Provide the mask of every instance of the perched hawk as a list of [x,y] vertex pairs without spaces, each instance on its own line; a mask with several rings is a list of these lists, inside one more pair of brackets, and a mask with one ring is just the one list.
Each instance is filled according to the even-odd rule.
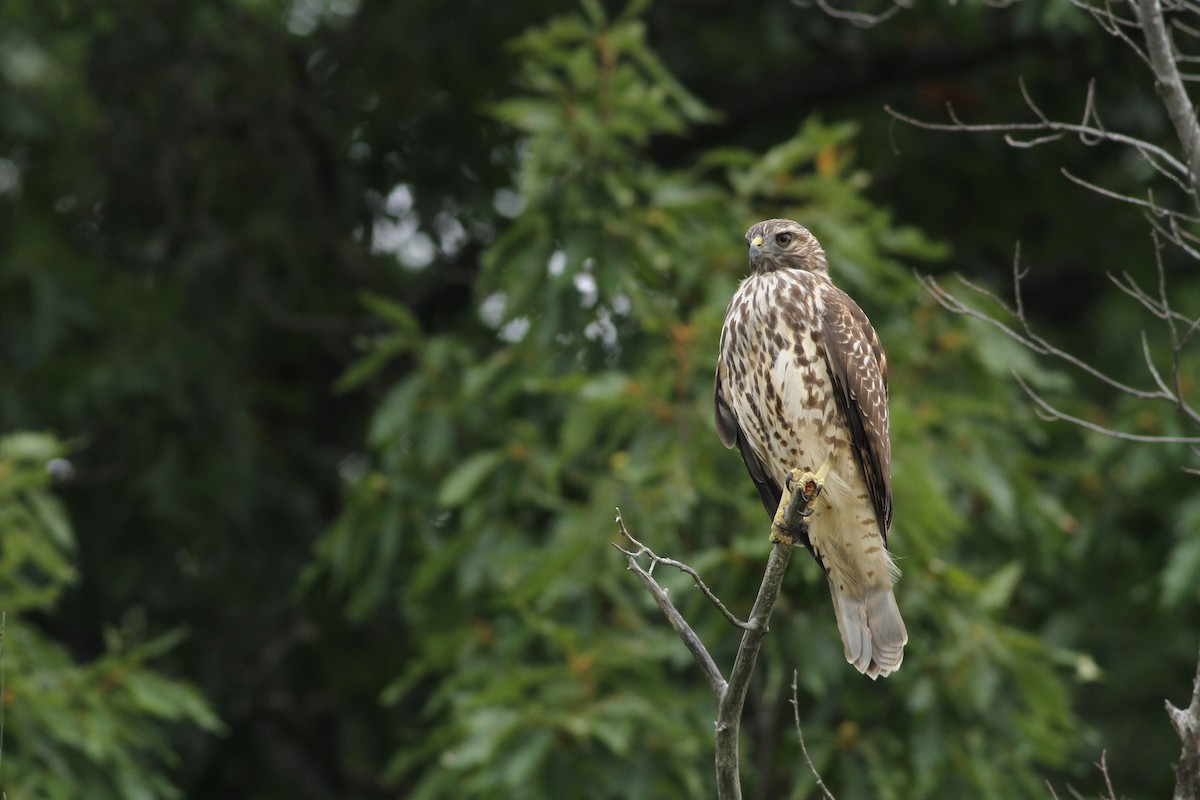
[[824,251],[809,231],[792,220],[771,219],[752,226],[746,235],[752,274],[742,282],[728,306],[721,337],[715,384],[715,424],[724,445],[738,448],[769,515],[775,515],[784,482],[792,468],[815,472],[829,456],[830,468],[805,545],[826,572],[847,660],[873,679],[899,669],[908,637],[891,588],[898,572],[885,546],[892,513],[886,359],[875,331],[859,306],[830,280]]

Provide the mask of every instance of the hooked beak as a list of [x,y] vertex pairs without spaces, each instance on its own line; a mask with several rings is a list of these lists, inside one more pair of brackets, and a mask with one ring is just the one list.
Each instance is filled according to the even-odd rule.
[[754,237],[749,243],[749,263],[753,267],[762,255],[762,249],[763,239],[761,235]]

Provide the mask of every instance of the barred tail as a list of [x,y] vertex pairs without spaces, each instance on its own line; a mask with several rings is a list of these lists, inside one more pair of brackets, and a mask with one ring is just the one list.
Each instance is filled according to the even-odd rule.
[[831,583],[835,613],[847,661],[874,680],[881,676],[885,677],[899,669],[903,659],[903,649],[907,641],[907,632],[891,588],[882,586],[866,587],[861,598],[840,591]]

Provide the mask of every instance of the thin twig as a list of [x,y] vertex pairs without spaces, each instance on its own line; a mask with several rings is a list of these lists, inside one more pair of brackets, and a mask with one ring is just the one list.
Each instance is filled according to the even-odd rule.
[[1172,26],[1178,30],[1186,34],[1195,38],[1200,38],[1200,30],[1188,25],[1177,19],[1173,19],[1172,22]]
[[1145,200],[1110,190],[1076,176],[1065,168],[1061,168],[1060,173],[1074,183],[1095,193],[1105,197],[1148,209],[1157,216],[1176,218],[1195,223],[1200,222],[1200,217],[1164,208],[1155,203],[1152,198]]
[[1141,337],[1143,352],[1143,359],[1151,376],[1163,395],[1169,397],[1173,396],[1171,391],[1165,383],[1152,359],[1148,339],[1144,331],[1141,331]]
[[816,785],[821,791],[826,800],[837,800],[825,784],[819,772],[813,763],[808,753],[801,728],[798,702],[797,671],[793,670],[791,686],[792,695],[790,702],[793,707],[795,727],[801,750],[806,763],[816,781]]
[[[1172,386],[1168,386],[1153,362],[1147,339],[1143,333],[1143,353],[1148,372],[1156,385],[1156,390],[1139,389],[1116,379],[1079,358],[1054,346],[1035,332],[1025,313],[1021,283],[1027,273],[1019,267],[1019,243],[1013,265],[1013,290],[1015,305],[1011,306],[993,292],[960,276],[956,276],[964,286],[998,305],[1020,324],[1019,330],[962,302],[929,276],[918,276],[918,282],[947,310],[988,323],[1033,352],[1055,358],[1128,395],[1142,399],[1167,401],[1194,423],[1200,424],[1200,413],[1191,407],[1185,398],[1181,365],[1181,355],[1184,344],[1193,331],[1200,328],[1200,319],[1192,320],[1171,310],[1166,292],[1165,275],[1156,239],[1156,265],[1159,270],[1159,297],[1153,297],[1143,290],[1128,273],[1122,273],[1122,280],[1110,275],[1110,280],[1155,315],[1167,322],[1172,341]],[[1175,333],[1175,320],[1189,323],[1187,335],[1181,340]],[[1055,409],[1052,413],[1056,419],[1067,418]],[[1101,429],[1112,435],[1111,429]]]
[[894,16],[900,11],[908,7],[907,3],[893,0],[893,5],[879,14],[872,14],[842,10],[832,6],[825,0],[817,0],[818,7],[826,14],[831,17],[847,21],[859,28],[869,28],[880,24]]
[[1200,261],[1200,250],[1195,249],[1192,243],[1196,243],[1196,236],[1179,228],[1178,221],[1173,218],[1169,219],[1170,228],[1163,228],[1161,221],[1152,215],[1148,214],[1144,216],[1148,223],[1166,239],[1184,251],[1187,256],[1193,260]]
[[[1061,360],[1124,393],[1143,399],[1163,399],[1161,393],[1142,390],[1117,380],[1077,357],[1052,345],[1046,340],[1033,332],[1027,320],[1018,315],[1017,310],[1001,303],[1003,309],[1021,323],[1022,331],[1017,330],[998,319],[967,305],[945,289],[933,277],[918,275],[917,279],[936,301],[949,311],[984,322],[998,329],[1028,349],[1040,355],[1047,355]],[[1000,302],[993,293],[972,283],[961,276],[956,276],[963,285],[982,295]]]
[[942,131],[982,133],[1011,133],[1049,131],[1068,133],[1135,147],[1153,154],[1182,176],[1189,176],[1188,166],[1164,149],[1141,139],[1089,126],[1053,121],[1030,123],[1011,123],[969,124],[959,120],[951,105],[948,110],[952,123],[935,123],[921,120],[902,113],[885,104],[884,110],[895,119],[922,129]]
[[1150,295],[1141,288],[1128,272],[1122,271],[1120,278],[1109,273],[1110,280],[1125,293],[1142,305],[1155,316],[1165,321],[1171,319],[1178,323],[1193,324],[1193,320],[1178,312],[1174,311],[1168,306],[1164,306],[1160,299]]
[[1143,435],[1130,433],[1106,427],[1066,413],[1053,406],[1033,390],[1015,370],[1010,372],[1027,395],[1049,418],[1069,422],[1085,429],[1121,440],[1157,444],[1200,444],[1200,437]]
[[1181,340],[1176,325],[1176,316],[1187,322],[1186,318],[1172,311],[1167,290],[1166,274],[1161,252],[1163,247],[1156,231],[1152,231],[1154,246],[1155,263],[1158,280],[1158,306],[1162,312],[1162,318],[1165,322],[1170,336],[1172,359],[1172,388],[1167,388],[1155,373],[1163,392],[1169,394],[1173,399],[1177,409],[1193,422],[1200,424],[1200,414],[1186,401],[1182,375],[1181,354],[1185,343],[1195,329],[1200,320],[1191,321],[1185,337]]
[[657,555],[653,550],[633,537],[625,528],[618,508],[617,513],[617,519],[622,535],[630,541],[637,549],[636,551],[626,550],[613,542],[613,546],[630,557],[636,559],[644,555],[648,556],[650,560],[649,566],[646,570],[647,574],[652,575],[657,564],[662,564],[679,570],[689,575],[708,600],[720,611],[731,624],[744,630],[748,630],[754,628],[751,624],[740,619],[730,611],[709,587],[703,581],[696,570],[689,565],[674,559]]
[[1115,793],[1107,767],[1106,760],[1106,750],[1102,750],[1101,759],[1095,765],[1100,771],[1104,779],[1107,790],[1107,796],[1100,800],[1117,800]]
[[1104,31],[1120,39],[1145,63],[1149,64],[1149,58],[1139,45],[1130,36],[1125,29],[1135,29],[1139,26],[1137,21],[1124,18],[1116,14],[1112,9],[1112,0],[1105,0],[1105,7],[1103,11],[1089,4],[1077,2],[1073,0],[1074,4],[1089,11],[1094,19]]

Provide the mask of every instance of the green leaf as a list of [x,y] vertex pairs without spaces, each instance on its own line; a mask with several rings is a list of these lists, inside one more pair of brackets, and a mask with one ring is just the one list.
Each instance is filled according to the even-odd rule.
[[1175,606],[1184,600],[1196,597],[1200,590],[1200,539],[1200,535],[1195,535],[1177,545],[1171,552],[1161,578],[1162,594],[1162,603],[1167,606]]
[[409,309],[389,297],[368,291],[364,291],[359,294],[359,301],[370,311],[380,317],[392,323],[396,331],[411,337],[417,337],[420,332],[420,327],[416,318]]
[[8,434],[0,438],[0,457],[33,462],[43,465],[51,459],[62,453],[63,448],[61,444],[54,436],[44,433],[22,431]]
[[43,531],[47,534],[58,548],[65,552],[70,552],[75,546],[74,537],[64,509],[58,499],[46,493],[35,492],[29,494],[27,498]]
[[999,611],[1007,606],[1024,570],[1023,562],[1017,561],[1012,561],[995,571],[983,584],[978,593],[978,600],[982,608],[989,611]]
[[437,498],[438,505],[451,508],[463,505],[486,479],[498,468],[505,458],[505,454],[501,449],[474,454],[454,469],[442,483]]

